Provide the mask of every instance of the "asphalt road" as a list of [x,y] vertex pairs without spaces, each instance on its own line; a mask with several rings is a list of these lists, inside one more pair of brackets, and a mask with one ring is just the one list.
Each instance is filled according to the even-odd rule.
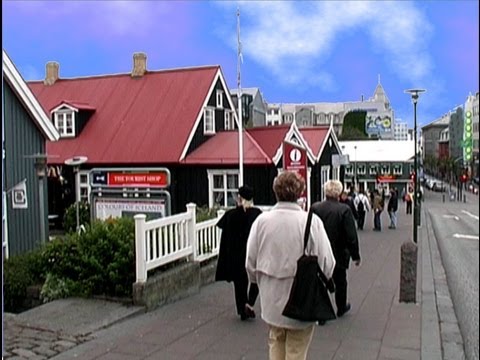
[[479,199],[477,195],[466,194],[466,202],[451,202],[446,194],[444,203],[441,193],[427,191],[424,206],[431,219],[435,236],[437,240],[446,274],[447,280],[455,311],[464,343],[466,357],[473,360],[479,359],[479,232]]

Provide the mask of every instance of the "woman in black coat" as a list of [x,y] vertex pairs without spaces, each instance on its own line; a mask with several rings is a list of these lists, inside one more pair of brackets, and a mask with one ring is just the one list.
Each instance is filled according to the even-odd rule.
[[249,186],[244,186],[239,189],[237,201],[237,207],[226,212],[216,225],[223,230],[222,231],[215,281],[233,281],[235,293],[235,298],[238,315],[244,320],[255,317],[255,313],[253,309],[259,291],[257,285],[253,283],[248,287],[248,278],[245,266],[246,260],[246,246],[251,227],[256,218],[261,214],[261,210],[252,206],[253,191]]

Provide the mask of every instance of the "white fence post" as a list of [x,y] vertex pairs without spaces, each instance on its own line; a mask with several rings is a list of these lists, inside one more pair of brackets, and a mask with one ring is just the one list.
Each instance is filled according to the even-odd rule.
[[188,237],[190,242],[192,246],[193,253],[192,258],[195,261],[198,255],[198,251],[197,247],[198,247],[196,236],[196,204],[194,203],[190,203],[186,205],[187,209],[187,213],[189,214],[191,218],[188,223]]
[[144,283],[147,279],[146,260],[145,228],[144,230],[146,215],[144,214],[138,214],[134,216],[135,222],[135,238],[136,260],[136,282]]

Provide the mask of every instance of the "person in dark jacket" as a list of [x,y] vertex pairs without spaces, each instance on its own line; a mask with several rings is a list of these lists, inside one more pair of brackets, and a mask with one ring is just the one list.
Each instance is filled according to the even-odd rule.
[[236,208],[228,210],[222,217],[216,225],[223,230],[222,231],[215,281],[222,281],[233,282],[234,287],[237,312],[241,319],[255,318],[255,313],[253,307],[259,292],[257,285],[253,283],[249,287],[248,278],[245,266],[246,260],[246,251],[247,241],[251,227],[256,218],[261,214],[261,210],[253,206],[253,189],[246,185],[239,189]]
[[355,221],[358,221],[358,213],[354,204],[354,202],[353,197],[352,197],[345,191],[343,191],[340,197],[339,201],[349,206],[352,212]]
[[317,202],[312,205],[313,212],[321,218],[330,241],[336,262],[333,274],[333,279],[336,287],[335,294],[335,299],[337,310],[337,316],[341,317],[350,310],[351,306],[347,301],[347,271],[351,258],[356,266],[359,266],[361,261],[357,234],[355,222],[352,211],[348,205],[339,202],[339,198],[342,193],[343,186],[341,182],[336,180],[331,180],[324,184],[324,189],[326,200],[321,202]]
[[397,223],[398,198],[398,193],[396,189],[392,188],[390,191],[390,198],[388,202],[387,209],[390,219],[390,224],[389,229],[396,229]]

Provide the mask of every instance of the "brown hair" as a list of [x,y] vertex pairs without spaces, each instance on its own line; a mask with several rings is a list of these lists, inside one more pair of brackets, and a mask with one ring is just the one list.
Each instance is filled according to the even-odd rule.
[[290,171],[284,171],[274,179],[273,186],[273,190],[276,196],[277,201],[296,202],[304,190],[305,188],[305,181],[301,175],[296,172]]

